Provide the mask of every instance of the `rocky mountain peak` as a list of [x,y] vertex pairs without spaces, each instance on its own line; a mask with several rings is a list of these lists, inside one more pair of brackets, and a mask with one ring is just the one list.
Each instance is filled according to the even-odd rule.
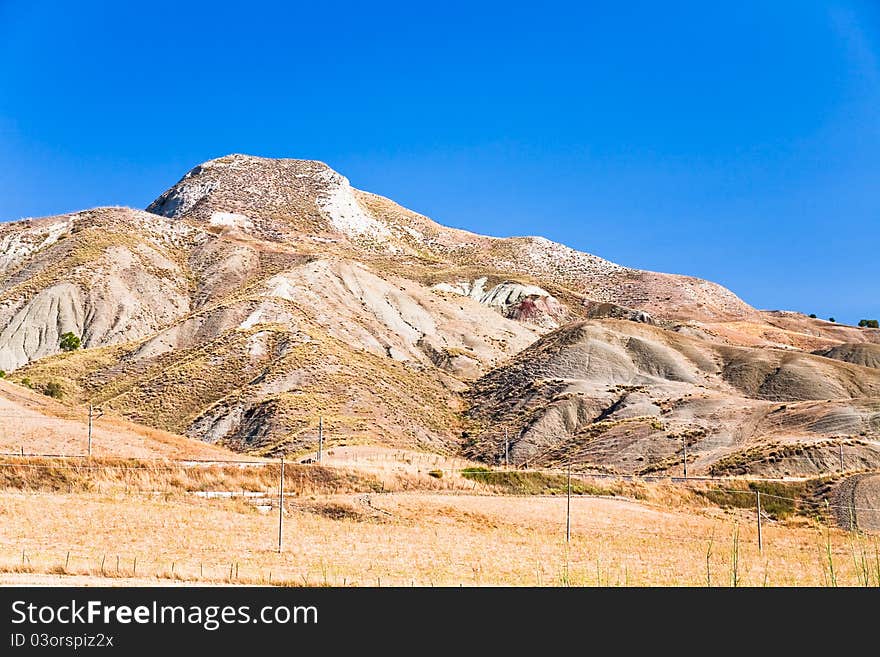
[[183,218],[220,230],[234,229],[267,240],[284,241],[303,235],[340,234],[348,238],[382,240],[392,237],[388,226],[364,209],[357,199],[348,179],[320,161],[295,159],[273,159],[234,154],[208,161],[193,168],[182,179],[153,202],[146,211],[172,218]]

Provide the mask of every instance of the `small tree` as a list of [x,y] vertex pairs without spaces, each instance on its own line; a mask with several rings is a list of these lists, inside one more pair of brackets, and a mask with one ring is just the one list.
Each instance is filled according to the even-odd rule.
[[814,313],[811,313],[809,316],[809,318],[816,319],[817,317],[818,316]]
[[836,321],[834,317],[830,317],[829,320],[829,322],[835,323]]
[[868,328],[880,328],[880,321],[873,319],[861,319],[858,324],[859,327]]
[[81,347],[81,339],[72,332],[66,332],[61,336],[60,347],[64,352],[71,352]]
[[46,384],[43,391],[45,395],[57,399],[61,399],[63,396],[63,391],[60,383],[55,381],[51,381]]

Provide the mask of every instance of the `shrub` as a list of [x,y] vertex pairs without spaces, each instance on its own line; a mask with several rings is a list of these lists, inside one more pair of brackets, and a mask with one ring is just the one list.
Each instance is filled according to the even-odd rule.
[[81,347],[81,339],[72,332],[66,332],[61,336],[60,347],[64,352],[71,352]]
[[880,328],[880,321],[873,319],[861,319],[858,324],[859,327],[870,328]]
[[834,323],[836,322],[836,319],[833,317],[829,317],[829,320],[827,321]]
[[48,396],[57,399],[61,399],[63,396],[63,389],[59,382],[51,381],[44,386],[43,393]]
[[809,318],[816,319],[817,317],[818,316],[814,313],[811,313],[809,316]]
[[427,473],[430,476],[438,479],[442,478],[443,474],[443,470],[432,470]]
[[4,379],[6,378],[6,374],[5,370],[0,370],[0,379]]

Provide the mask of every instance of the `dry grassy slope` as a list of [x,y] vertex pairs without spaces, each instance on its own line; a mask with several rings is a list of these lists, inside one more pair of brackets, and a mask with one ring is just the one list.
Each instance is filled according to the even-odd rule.
[[571,458],[620,472],[662,471],[680,462],[683,440],[697,466],[708,472],[721,458],[742,465],[731,455],[750,449],[747,460],[761,462],[775,444],[811,444],[817,451],[812,463],[805,463],[796,452],[782,455],[790,472],[812,471],[833,452],[832,438],[845,437],[863,442],[852,446],[867,467],[880,465],[880,449],[870,441],[880,441],[880,374],[878,370],[805,353],[777,349],[738,347],[716,344],[662,328],[618,320],[595,320],[570,324],[546,336],[475,383],[469,393],[471,404],[468,414],[480,427],[471,438],[467,454],[497,461],[502,451],[504,431],[512,437],[512,460],[538,465],[559,463]]
[[[0,380],[0,417],[2,424],[0,431],[0,452],[39,454],[81,455],[87,451],[87,410],[82,407],[71,407],[25,387]],[[97,457],[151,458],[228,460],[242,458],[237,454],[225,449],[154,428],[135,424],[112,413],[94,421],[93,434],[93,454]]]
[[[60,382],[69,398],[98,401],[139,421],[253,451],[270,453],[285,445],[295,450],[313,446],[317,416],[326,415],[328,435],[449,450],[458,435],[458,399],[454,391],[463,385],[451,374],[476,368],[484,358],[492,364],[509,350],[521,348],[533,339],[532,332],[467,299],[449,302],[405,281],[395,290],[401,297],[381,322],[347,286],[337,286],[338,299],[327,295],[313,299],[305,285],[298,288],[306,300],[267,294],[264,284],[239,291],[229,304],[200,310],[154,336],[123,347],[95,349],[47,358],[16,372],[18,378],[28,377],[39,387],[50,381]],[[408,302],[434,322],[430,337],[432,347],[398,315],[390,312],[393,308],[406,309]],[[332,271],[325,261],[312,261],[308,270]],[[406,292],[423,294],[418,305]],[[393,329],[400,322],[406,331],[396,334]],[[313,312],[322,304],[326,315]],[[460,304],[474,306],[462,313]],[[497,334],[489,333],[494,321]],[[470,320],[483,317],[485,324]]]
[[[735,319],[752,319],[760,322],[760,315],[728,290],[714,283],[690,277],[644,271],[623,267],[593,255],[581,252],[539,237],[496,238],[444,227],[385,198],[363,192],[357,192],[357,197],[373,216],[381,219],[409,250],[432,262],[446,262],[477,275],[489,275],[500,279],[511,277],[536,281],[540,284],[560,287],[581,301],[596,301],[644,310],[660,318],[713,321]],[[581,314],[575,306],[575,317]]]

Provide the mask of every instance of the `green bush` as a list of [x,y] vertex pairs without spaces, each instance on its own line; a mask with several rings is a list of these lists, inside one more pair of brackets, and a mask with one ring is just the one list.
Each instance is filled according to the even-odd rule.
[[859,327],[868,328],[880,328],[880,321],[873,319],[861,319],[858,324]]
[[427,473],[427,474],[432,477],[439,479],[443,477],[443,471],[441,470],[432,470]]
[[44,386],[43,393],[48,396],[57,399],[61,399],[63,396],[63,389],[59,382],[51,381]]
[[4,379],[6,378],[6,374],[5,370],[0,370],[0,379]]
[[32,389],[33,387],[31,380],[27,377],[25,377],[21,379],[21,385]]
[[836,319],[833,317],[829,317],[829,320],[827,321],[834,323],[836,322]]
[[60,347],[64,352],[71,352],[81,347],[81,339],[72,332],[66,332],[61,336]]
[[817,317],[818,316],[814,313],[811,313],[809,316],[809,318],[816,319]]

